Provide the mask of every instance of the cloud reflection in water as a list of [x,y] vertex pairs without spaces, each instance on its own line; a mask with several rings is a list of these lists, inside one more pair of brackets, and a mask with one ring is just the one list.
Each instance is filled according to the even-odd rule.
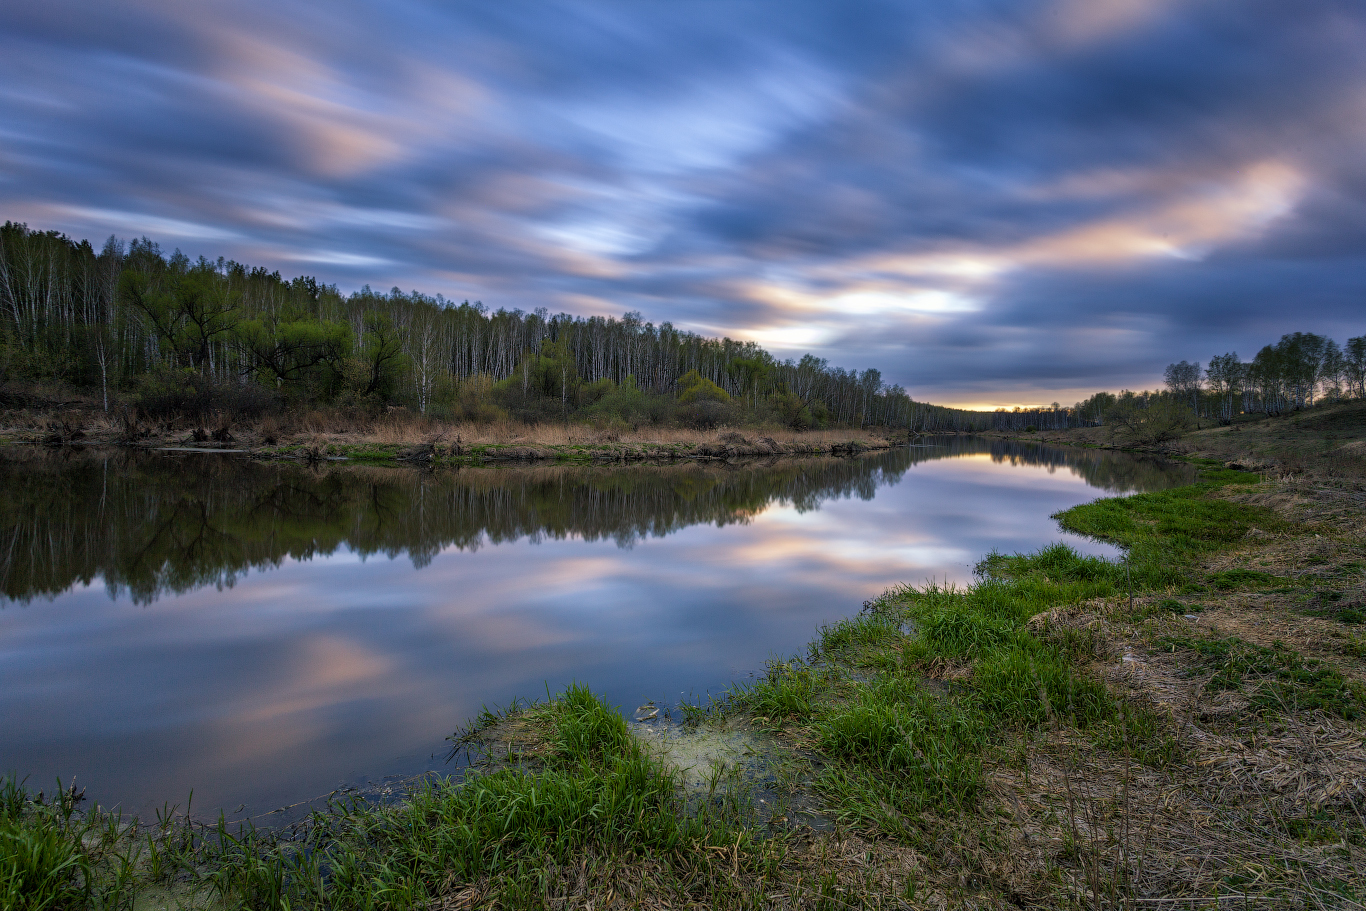
[[[577,679],[622,705],[702,694],[762,668],[767,656],[801,651],[818,625],[856,612],[863,600],[896,583],[968,579],[971,564],[989,550],[1030,550],[1061,537],[1049,514],[1110,490],[1167,486],[1186,473],[1119,455],[960,441],[938,449],[904,449],[853,459],[814,459],[765,465],[463,471],[424,475],[397,469],[324,471],[238,462],[86,457],[54,463],[42,454],[5,457],[0,532],[11,541],[65,540],[69,550],[43,553],[32,547],[3,565],[6,600],[0,610],[0,714],[7,719],[0,768],[30,775],[35,787],[76,774],[98,800],[140,811],[194,793],[196,806],[267,809],[372,777],[425,769],[445,735],[486,705],[542,696]],[[1109,552],[1103,545],[1072,539],[1085,552]]]

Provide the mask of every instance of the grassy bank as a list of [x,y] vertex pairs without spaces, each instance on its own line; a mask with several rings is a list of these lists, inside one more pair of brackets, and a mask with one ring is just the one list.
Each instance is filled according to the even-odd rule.
[[[478,720],[460,739],[480,760],[466,784],[428,783],[400,805],[338,804],[294,832],[238,832],[173,822],[133,829],[98,812],[74,813],[70,794],[38,803],[11,786],[0,803],[0,894],[11,907],[127,907],[174,906],[277,908],[533,907],[940,908],[1351,908],[1366,903],[1366,657],[1362,483],[1329,473],[1242,472],[1207,459],[1195,486],[1087,503],[1058,515],[1062,527],[1122,545],[1123,561],[1084,557],[1059,544],[1032,554],[988,554],[971,585],[903,587],[870,601],[859,616],[821,630],[805,655],[773,661],[760,680],[684,712],[686,723],[663,740],[632,726],[584,689]],[[725,750],[679,750],[688,740],[727,743]]]

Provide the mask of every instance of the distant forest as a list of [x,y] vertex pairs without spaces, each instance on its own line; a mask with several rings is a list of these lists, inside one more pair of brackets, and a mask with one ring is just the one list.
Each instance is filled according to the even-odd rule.
[[1207,370],[1183,361],[1168,368],[1165,392],[1100,394],[1074,406],[977,412],[914,402],[900,386],[885,384],[878,369],[844,370],[812,355],[780,361],[755,343],[705,337],[628,313],[619,318],[496,309],[419,293],[359,291],[346,296],[308,276],[291,279],[226,259],[192,261],[178,250],[168,256],[147,237],[126,244],[112,237],[97,252],[89,242],[7,221],[0,229],[0,389],[10,407],[25,401],[24,389],[69,388],[91,397],[101,408],[136,407],[150,414],[265,413],[293,407],[404,408],[450,421],[587,421],[610,425],[778,425],[795,429],[876,426],[916,431],[1057,429],[1127,419],[1156,407],[1225,421],[1239,411],[1280,412],[1326,397],[1363,396],[1366,336],[1340,346],[1320,336],[1297,333],[1263,349],[1250,364],[1231,354],[1212,359]]

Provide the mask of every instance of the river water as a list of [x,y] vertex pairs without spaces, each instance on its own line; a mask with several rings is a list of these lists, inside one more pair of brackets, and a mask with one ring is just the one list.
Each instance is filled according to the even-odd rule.
[[1190,468],[1124,454],[961,438],[859,456],[663,466],[422,470],[258,463],[239,456],[9,447],[0,450],[0,773],[17,773],[35,790],[75,777],[96,801],[137,813],[194,796],[195,809],[249,815],[346,787],[444,767],[445,737],[482,709],[584,683],[627,711],[650,699],[665,705],[715,692],[762,669],[768,657],[801,653],[820,625],[857,613],[864,601],[899,583],[970,580],[972,565],[990,550],[1029,551],[1061,538],[1084,552],[1113,555],[1111,547],[1061,533],[1050,514],[1101,495],[1188,484]]

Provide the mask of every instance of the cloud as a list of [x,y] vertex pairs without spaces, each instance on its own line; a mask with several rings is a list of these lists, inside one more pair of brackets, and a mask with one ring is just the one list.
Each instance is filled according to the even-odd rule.
[[529,17],[511,9],[422,3],[175,3],[63,0],[0,12],[0,50],[20,77],[0,89],[0,206],[6,216],[92,238],[147,233],[168,248],[315,274],[344,288],[397,285],[498,306],[607,313],[638,309],[650,320],[762,342],[786,357],[809,349],[843,367],[876,367],[920,397],[943,401],[1047,401],[1079,390],[1155,383],[1165,362],[1236,348],[1246,354],[1288,330],[1356,334],[1366,236],[1366,12],[1346,0],[1220,4],[1205,0],[894,3],[653,5],[556,1]]

